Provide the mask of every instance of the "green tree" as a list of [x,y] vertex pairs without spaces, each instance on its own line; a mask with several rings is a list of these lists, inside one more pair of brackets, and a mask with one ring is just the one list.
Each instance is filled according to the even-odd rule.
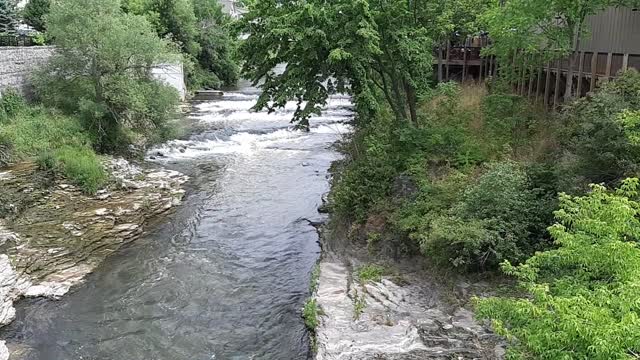
[[[214,75],[218,80],[218,82],[228,86],[236,83],[239,76],[239,70],[233,56],[236,49],[236,41],[233,37],[230,30],[232,23],[230,17],[223,12],[222,5],[216,0],[194,0],[194,6],[197,23],[198,35],[195,37],[201,48],[201,52],[197,56],[198,65],[205,71]],[[216,87],[215,84],[210,84],[203,83],[198,85]]]
[[6,34],[11,35],[16,34],[17,22],[17,18],[15,8],[15,2],[12,0],[0,0],[0,35]]
[[192,0],[150,0],[147,6],[147,11],[154,15],[157,22],[155,25],[161,37],[168,37],[180,46],[183,52],[194,57],[198,55],[201,49],[196,40],[197,32],[197,19],[196,19]]
[[506,273],[515,276],[528,295],[523,298],[491,298],[478,301],[478,312],[480,317],[493,319],[494,328],[511,342],[509,354],[512,359],[634,359],[640,351],[640,306],[638,302],[640,295],[640,250],[637,245],[640,238],[640,205],[637,201],[638,193],[638,179],[626,179],[620,188],[612,192],[600,185],[592,185],[592,190],[587,196],[573,197],[563,194],[560,198],[560,210],[555,212],[558,223],[548,228],[558,248],[535,254],[519,267],[504,262],[503,268]]
[[[367,118],[382,105],[389,107],[399,121],[407,120],[414,125],[418,123],[417,102],[427,91],[431,82],[433,46],[450,37],[454,31],[466,34],[475,32],[477,13],[489,6],[490,1],[450,0],[446,1],[418,0],[407,1],[401,0],[340,0],[331,2],[312,0],[303,2],[270,0],[266,1],[247,1],[248,13],[244,14],[242,30],[248,37],[239,48],[244,62],[244,75],[263,87],[263,92],[256,106],[272,110],[283,106],[289,100],[297,101],[299,105],[292,120],[304,127],[308,126],[308,117],[319,112],[328,96],[336,92],[348,92],[352,94],[361,120]],[[275,66],[284,64],[284,72],[274,71]]]
[[[433,42],[426,30],[417,23],[411,4],[404,1],[368,0],[349,1],[343,0],[328,3],[318,0],[303,2],[251,1],[248,5],[249,12],[243,16],[243,32],[249,35],[241,46],[240,51],[245,62],[244,75],[256,83],[261,82],[263,91],[256,107],[273,109],[284,106],[290,99],[298,102],[293,121],[306,128],[310,115],[319,113],[329,94],[349,91],[353,96],[360,114],[370,113],[377,108],[376,95],[380,92],[398,119],[410,119],[413,123],[417,122],[416,106],[418,97],[426,89],[430,78]],[[286,64],[284,71],[278,72],[274,70],[278,64]]]
[[43,32],[46,30],[45,17],[49,12],[50,8],[50,0],[29,0],[23,11],[23,16],[25,23],[37,30]]
[[154,26],[159,36],[169,39],[178,45],[185,56],[185,66],[187,74],[187,84],[190,88],[201,87],[218,87],[223,84],[228,85],[234,84],[238,78],[238,67],[233,58],[236,40],[229,34],[230,18],[223,13],[221,5],[214,0],[126,0],[123,4],[123,9],[128,12],[145,16]]
[[148,21],[144,17],[122,12],[119,0],[69,0],[62,2],[53,2],[48,20],[48,32],[55,40],[58,49],[48,65],[35,79],[38,92],[44,101],[74,113],[78,113],[96,138],[95,144],[100,150],[111,151],[139,136],[160,134],[167,129],[167,121],[176,115],[178,96],[176,91],[150,78],[149,72],[154,65],[177,60],[178,56],[172,53],[168,42],[159,38]]

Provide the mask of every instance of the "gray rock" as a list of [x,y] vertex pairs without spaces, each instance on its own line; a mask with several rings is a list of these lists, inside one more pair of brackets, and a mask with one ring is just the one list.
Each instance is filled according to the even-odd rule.
[[[346,266],[340,260],[328,260],[326,256],[320,264],[319,288],[315,297],[322,312],[316,333],[317,349],[316,360],[416,359],[500,359],[504,354],[496,350],[497,339],[487,330],[475,322],[470,311],[460,308],[450,313],[448,306],[425,299],[424,290],[414,285],[400,286],[386,278],[379,282],[363,284],[352,282]],[[356,315],[356,307],[362,312]]]
[[[40,297],[59,298],[68,292],[71,287],[79,283],[107,257],[123,245],[137,239],[142,233],[147,220],[162,214],[179,203],[185,193],[182,186],[189,178],[177,172],[163,169],[145,170],[122,159],[107,159],[104,164],[106,170],[119,182],[126,185],[124,190],[112,189],[99,191],[95,196],[87,196],[77,188],[63,182],[52,188],[44,189],[33,181],[37,170],[35,164],[23,164],[12,169],[12,176],[0,178],[3,198],[16,199],[20,212],[9,222],[0,220],[0,244],[4,244],[5,254],[0,254],[0,326],[8,324],[15,316],[14,301],[21,297]],[[6,348],[0,342],[0,360]],[[23,191],[26,187],[34,189],[26,196]]]

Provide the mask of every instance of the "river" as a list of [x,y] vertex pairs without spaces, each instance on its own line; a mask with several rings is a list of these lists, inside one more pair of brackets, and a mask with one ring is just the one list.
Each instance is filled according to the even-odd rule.
[[22,301],[18,307],[17,320],[3,331],[9,347],[15,351],[13,358],[49,360],[86,359],[166,360],[257,359],[309,359],[308,336],[299,313],[308,294],[310,272],[319,255],[318,234],[309,222],[323,219],[317,211],[323,193],[328,192],[328,167],[339,156],[330,146],[349,130],[348,122],[352,109],[347,97],[332,97],[323,116],[312,119],[310,132],[292,130],[289,123],[295,105],[273,114],[249,112],[257,97],[258,89],[244,86],[217,100],[196,105],[192,114],[198,130],[187,140],[173,141],[149,152],[149,160],[189,175],[188,194],[181,208],[150,229],[142,239],[120,250],[99,267],[85,282],[59,301],[35,300]]

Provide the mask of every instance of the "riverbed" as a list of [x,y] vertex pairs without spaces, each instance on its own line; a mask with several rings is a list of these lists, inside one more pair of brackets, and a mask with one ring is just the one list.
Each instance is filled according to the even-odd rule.
[[39,300],[22,301],[17,308],[17,319],[1,332],[15,359],[49,360],[76,359],[150,359],[161,360],[194,359],[306,359],[310,357],[308,335],[299,314],[308,295],[310,272],[319,255],[318,234],[311,224],[323,219],[317,210],[323,194],[329,190],[328,167],[340,156],[331,146],[350,131],[348,124],[352,111],[349,99],[343,96],[331,98],[323,115],[312,119],[310,132],[294,130],[289,122],[296,104],[289,104],[285,110],[271,114],[249,111],[258,96],[258,89],[243,85],[240,89],[226,92],[219,100],[196,104],[191,117],[198,129],[189,139],[173,141],[150,151],[147,160],[188,175],[191,179],[183,205],[135,243],[121,249],[98,268],[85,282],[59,301]]

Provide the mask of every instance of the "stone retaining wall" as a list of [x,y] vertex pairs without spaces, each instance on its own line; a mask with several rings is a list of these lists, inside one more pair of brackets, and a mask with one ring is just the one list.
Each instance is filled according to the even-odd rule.
[[[39,67],[47,62],[55,50],[55,46],[37,46],[35,47],[0,47],[0,95],[5,90],[9,88],[16,89],[26,95],[29,93],[29,79],[32,73],[36,71]],[[186,95],[186,90],[182,63],[176,64],[161,64],[152,69],[152,73],[155,78],[175,88],[183,101]]]
[[14,88],[22,92],[28,92],[28,80],[32,73],[38,69],[41,65],[45,64],[53,53],[55,48],[52,46],[37,46],[35,47],[0,47],[0,93],[9,88]]

